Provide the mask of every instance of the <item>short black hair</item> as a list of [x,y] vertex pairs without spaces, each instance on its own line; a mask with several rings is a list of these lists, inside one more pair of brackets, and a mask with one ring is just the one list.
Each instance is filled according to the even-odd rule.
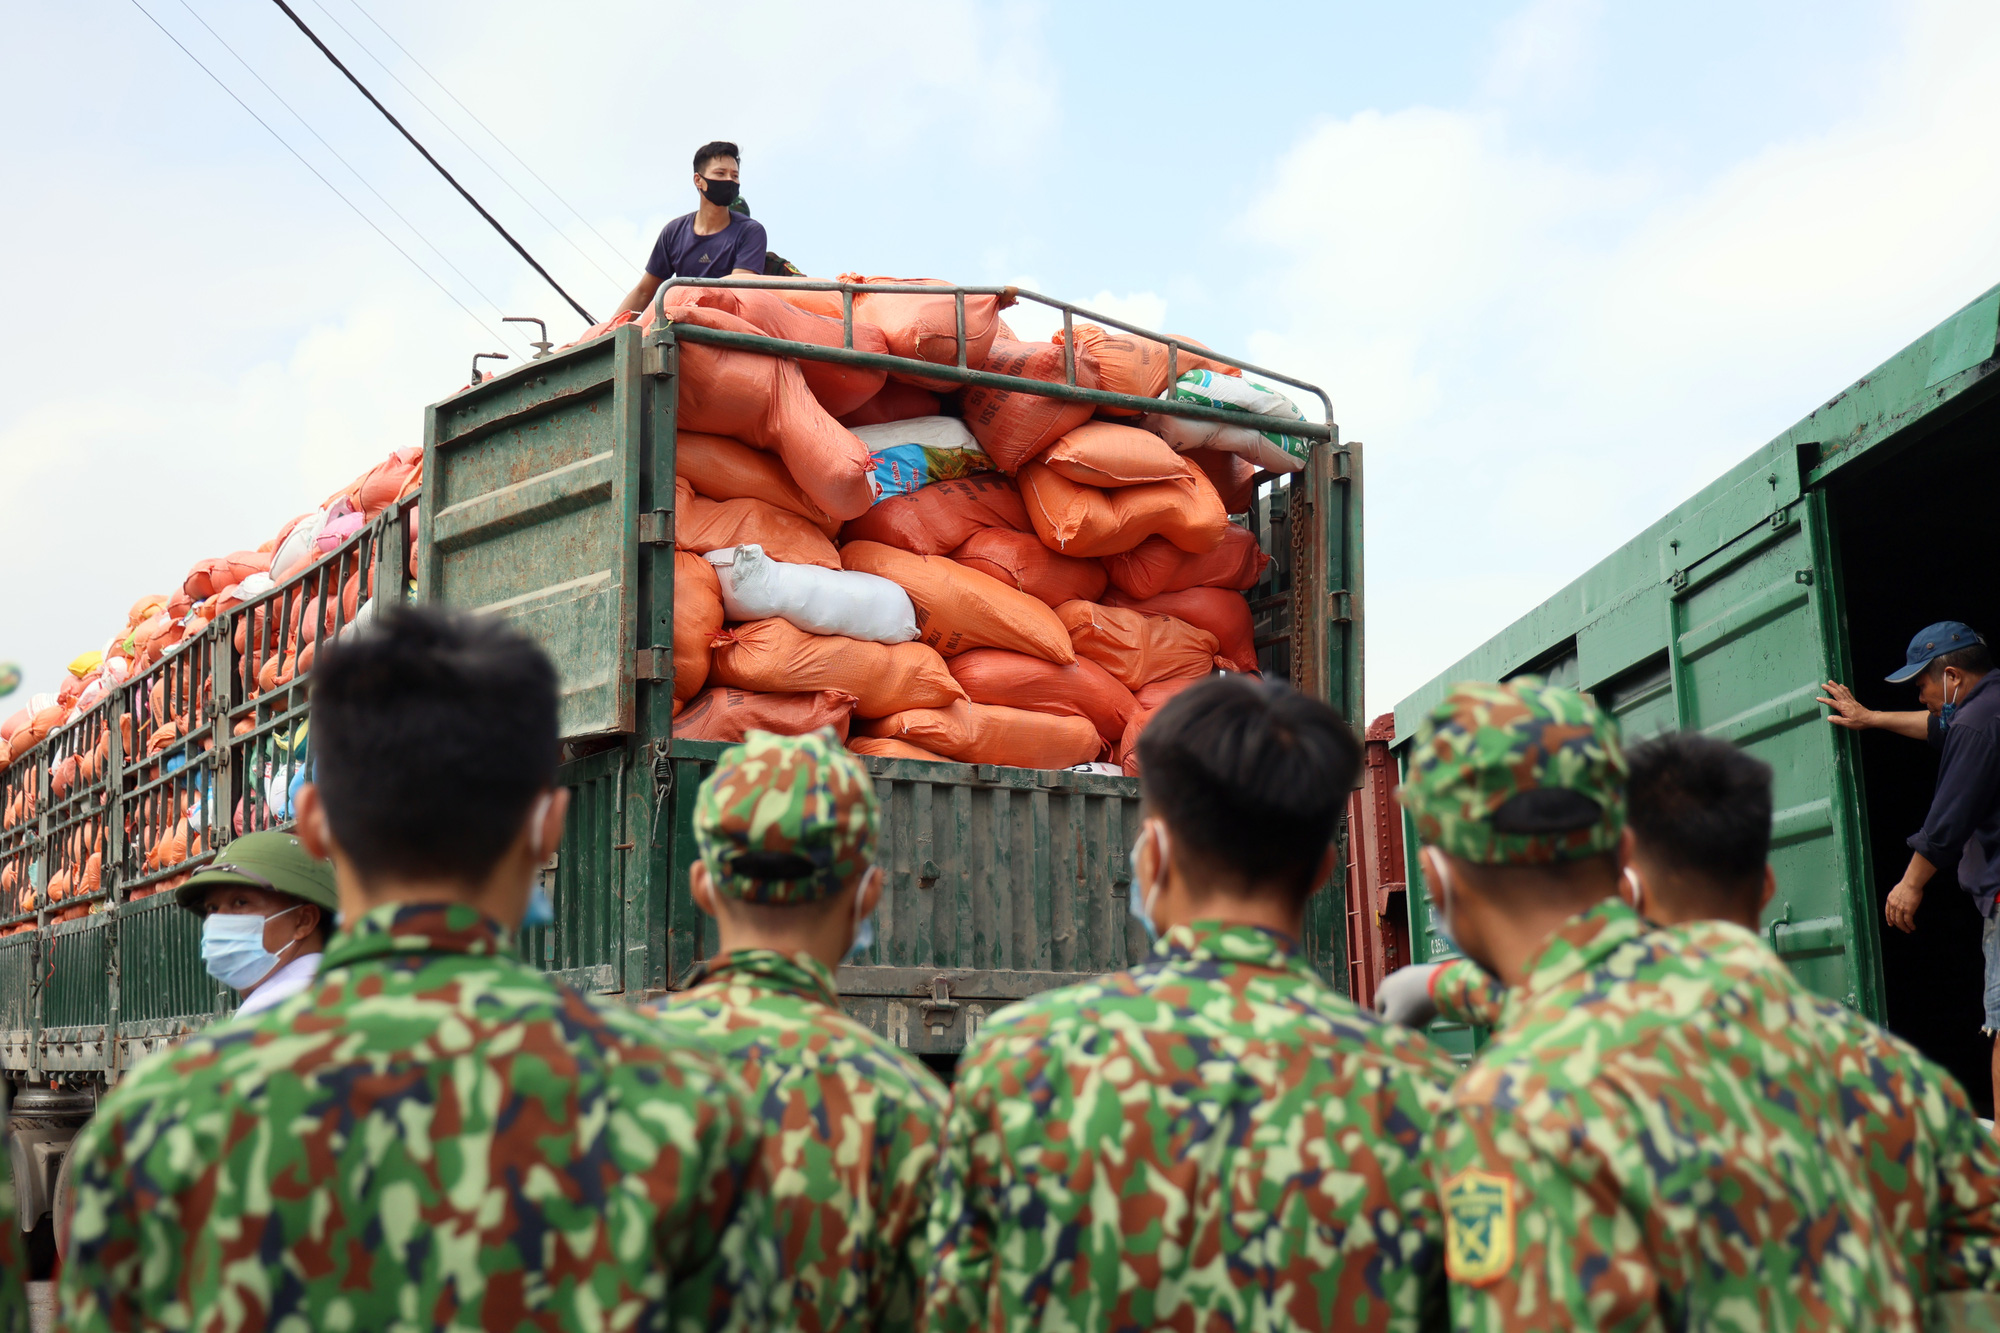
[[710,160],[720,156],[728,156],[737,160],[740,166],[741,155],[736,144],[728,141],[711,141],[696,150],[693,161],[695,173],[700,173]]
[[1742,906],[1747,894],[1753,907],[1761,888],[1770,846],[1773,804],[1771,767],[1731,743],[1694,732],[1665,733],[1628,748],[1628,818],[1640,856],[1677,878],[1681,889],[1701,899],[1684,905],[1703,908],[1711,915]]
[[1925,674],[1940,679],[1946,668],[1955,668],[1969,675],[1983,675],[1993,670],[1993,660],[1988,646],[1983,643],[1976,643],[1967,647],[1939,655],[1926,665]]
[[1138,740],[1140,779],[1145,805],[1165,820],[1181,849],[1220,870],[1240,872],[1251,885],[1275,883],[1301,899],[1315,890],[1314,873],[1337,833],[1362,760],[1361,743],[1335,709],[1278,681],[1229,674],[1209,679],[1178,694],[1157,712]]
[[311,681],[314,779],[336,840],[365,880],[388,874],[448,878],[471,884],[482,881],[515,837],[536,794],[553,785],[559,752],[557,675],[549,659],[532,641],[497,618],[428,607],[393,610],[365,634],[325,645]]

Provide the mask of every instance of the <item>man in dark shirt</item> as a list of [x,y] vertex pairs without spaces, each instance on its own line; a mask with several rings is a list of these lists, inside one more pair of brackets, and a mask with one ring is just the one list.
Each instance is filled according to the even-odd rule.
[[1905,666],[1886,678],[1894,683],[1916,680],[1922,710],[1885,712],[1863,708],[1843,685],[1830,681],[1820,702],[1834,709],[1830,723],[1852,730],[1876,728],[1927,741],[1942,753],[1934,796],[1923,827],[1907,840],[1913,854],[1903,877],[1889,894],[1884,913],[1889,924],[1910,933],[1928,881],[1939,871],[1954,872],[1961,886],[1972,894],[1984,918],[1985,991],[1983,1031],[1994,1036],[1993,1075],[1996,1099],[2000,1101],[2000,914],[1994,910],[2000,891],[2000,685],[1986,641],[1962,622],[1939,622],[1920,631],[1909,645]]
[[694,154],[694,182],[701,201],[696,211],[673,219],[661,231],[642,276],[615,313],[644,309],[666,279],[673,277],[763,276],[768,242],[764,227],[744,213],[731,211],[740,187],[740,156],[736,143],[716,141],[704,145]]

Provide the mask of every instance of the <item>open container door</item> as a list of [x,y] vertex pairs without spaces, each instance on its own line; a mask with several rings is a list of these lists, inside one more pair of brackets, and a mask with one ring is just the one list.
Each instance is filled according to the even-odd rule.
[[640,459],[639,330],[628,327],[461,393],[428,409],[417,599],[503,615],[551,655],[561,682],[560,734],[567,738],[630,732],[634,727],[634,662],[638,547],[634,540]]
[[1659,552],[1670,597],[1668,647],[1678,725],[1733,742],[1772,766],[1774,776],[1771,862],[1777,878],[1777,893],[1763,916],[1766,939],[1805,985],[1881,1021],[1880,966],[1861,888],[1868,883],[1852,744],[1824,720],[1826,710],[1815,702],[1825,681],[1841,673],[1837,615],[1826,584],[1827,519],[1823,494],[1802,492],[1796,452],[1778,450],[1767,469],[1758,469],[1668,532]]

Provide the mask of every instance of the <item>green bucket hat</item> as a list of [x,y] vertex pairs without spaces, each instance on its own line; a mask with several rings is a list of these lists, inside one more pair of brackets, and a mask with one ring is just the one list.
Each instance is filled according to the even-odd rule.
[[783,905],[817,902],[839,893],[846,882],[872,864],[880,821],[874,787],[859,760],[844,748],[830,728],[800,737],[751,730],[742,743],[724,751],[697,795],[693,821],[697,850],[720,894],[747,902]]
[[[1420,723],[1399,800],[1412,815],[1420,841],[1478,864],[1544,864],[1581,858],[1614,850],[1625,823],[1627,767],[1616,722],[1585,694],[1527,675],[1503,684],[1461,682]],[[1538,797],[1533,793],[1570,793],[1568,797]]]
[[295,835],[285,832],[270,831],[247,834],[223,846],[216,860],[195,873],[174,892],[177,903],[193,912],[210,889],[227,884],[244,884],[292,896],[320,907],[330,914],[339,911],[339,901],[332,864],[312,858]]

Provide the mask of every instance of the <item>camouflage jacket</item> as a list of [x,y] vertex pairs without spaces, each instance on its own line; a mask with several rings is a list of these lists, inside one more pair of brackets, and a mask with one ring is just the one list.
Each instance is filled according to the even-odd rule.
[[1440,1220],[1425,1168],[1430,1126],[1456,1068],[1427,1038],[1383,1023],[1334,992],[1286,937],[1252,927],[1206,922],[1170,929],[1143,965],[1049,993],[999,1012],[961,1060],[931,1233],[936,1255],[925,1310],[934,1333],[971,1329],[1307,1328],[1408,1331],[1441,1317]]
[[[1879,1210],[1902,1249],[1910,1281],[1918,1292],[1969,1289],[2000,1291],[2000,1144],[1979,1120],[1957,1079],[1906,1043],[1843,1005],[1800,988],[1820,1022],[1817,1047],[1840,1081],[1839,1121],[1858,1153]],[[1462,958],[1433,973],[1431,992],[1444,1019],[1492,1026],[1497,1020],[1507,992],[1496,979]],[[1720,922],[1700,922],[1667,929],[1697,950],[1720,954],[1749,947],[1739,929]]]
[[[8,1152],[0,1151],[0,1333],[30,1333],[26,1291],[26,1255],[21,1232],[17,1224],[17,1207]],[[5,1129],[5,1117],[0,1115],[0,1131]]]
[[108,1096],[78,1142],[71,1246],[59,1286],[61,1325],[70,1330],[152,1327],[232,1329],[733,1329],[765,1326],[764,1296],[777,1274],[749,1093],[709,1051],[673,1043],[642,1017],[579,995],[518,960],[510,933],[467,906],[387,906],[360,917],[330,943],[315,987],[252,1019],[226,1024],[144,1064]]
[[749,1082],[765,1128],[764,1150],[781,1261],[796,1285],[773,1315],[777,1323],[809,1333],[914,1329],[928,1254],[925,1227],[949,1104],[948,1090],[921,1062],[851,1019],[840,1009],[832,975],[816,958],[765,950],[738,950],[710,963],[706,979],[655,1013],[665,1027],[708,1043]]
[[1886,1231],[1860,1162],[1845,1138],[1824,1131],[1841,1113],[1842,1087],[1819,1049],[1820,1014],[1777,960],[1747,931],[1713,922],[1699,945],[1677,932],[1652,930],[1622,901],[1610,898],[1569,920],[1532,961],[1525,984],[1508,992],[1499,1030],[1458,1082],[1438,1126],[1435,1168],[1445,1216],[1453,1323],[1459,1330],[1698,1328],[1723,1333],[1797,1329],[1912,1330],[1918,1325],[1901,1251]]

